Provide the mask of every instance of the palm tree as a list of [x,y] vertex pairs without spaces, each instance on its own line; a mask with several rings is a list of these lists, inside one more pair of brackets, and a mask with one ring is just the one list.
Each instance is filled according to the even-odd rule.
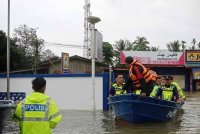
[[186,44],[185,46],[186,42],[182,40],[181,42],[182,44],[181,48],[182,46],[182,51],[186,49]]
[[[175,40],[177,41],[167,43],[168,52],[169,51],[174,51],[179,52],[184,50],[185,49],[185,45],[180,44],[178,40]],[[179,48],[182,47],[181,49]]]
[[200,41],[197,45],[200,50]]
[[137,39],[132,43],[136,45],[135,46],[134,45],[133,50],[138,51],[150,51],[150,47],[146,45],[150,44],[149,43],[145,37],[139,37],[138,35]]
[[127,51],[132,50],[133,46],[133,44],[128,40],[124,40],[120,39],[120,40],[115,42],[114,47],[117,51],[123,51],[121,50]]
[[115,50],[114,51],[114,57],[115,61],[114,59],[115,65],[115,66],[120,67],[121,67],[120,62],[120,51],[129,51],[133,49],[133,43],[128,40],[124,40],[120,39],[119,41],[116,41],[114,45],[113,45]]
[[159,46],[157,47],[153,46],[152,45],[150,50],[153,51],[158,51],[159,50]]
[[192,41],[191,44],[192,42],[192,47],[189,48],[193,50],[195,49],[196,39],[194,37]]

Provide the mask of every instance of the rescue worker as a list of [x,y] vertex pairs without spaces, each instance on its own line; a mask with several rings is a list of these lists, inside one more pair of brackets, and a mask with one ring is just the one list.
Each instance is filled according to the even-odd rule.
[[155,84],[156,78],[154,74],[149,73],[149,70],[139,62],[137,61],[139,60],[132,60],[134,59],[130,56],[127,56],[125,60],[126,63],[129,68],[129,78],[126,82],[122,89],[122,92],[129,88],[133,84],[135,89],[141,89],[141,96],[150,96],[150,94],[152,91]]
[[161,77],[157,77],[156,80],[156,84],[153,89],[153,90],[150,95],[150,97],[155,97],[159,88],[163,88],[161,86],[162,81]]
[[51,129],[56,127],[57,125],[60,121],[62,117],[54,101],[48,96],[44,94],[46,89],[46,81],[45,79],[40,77],[41,78],[35,78],[32,82],[32,88],[34,91],[33,93],[29,95],[18,104],[15,112],[13,116],[14,120],[19,122],[20,129],[20,133],[23,134],[51,134]]
[[159,98],[164,100],[173,101],[177,101],[179,98],[177,89],[175,85],[170,84],[170,78],[171,77],[167,76],[165,78],[165,85],[163,89],[161,88],[159,88],[156,94],[156,98]]
[[[115,82],[116,83],[112,84],[109,94],[109,96],[120,95],[121,93],[122,88],[124,84],[123,81],[124,83],[124,79],[122,74],[117,74],[115,81]],[[124,94],[126,93],[125,91]]]
[[173,77],[171,76],[169,76],[170,80],[170,84],[175,85],[178,91],[179,98],[178,102],[181,103],[183,103],[184,102],[186,98],[184,94],[183,95],[183,91],[181,87],[177,82],[173,81]]

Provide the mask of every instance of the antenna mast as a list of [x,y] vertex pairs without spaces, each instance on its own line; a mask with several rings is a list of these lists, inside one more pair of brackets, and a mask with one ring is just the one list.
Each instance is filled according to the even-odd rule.
[[90,43],[89,38],[89,24],[87,19],[89,15],[90,16],[91,16],[90,7],[90,0],[85,0],[84,11],[84,41],[83,48],[84,46],[83,51],[83,55],[85,58],[89,58],[89,51],[88,50],[90,45],[88,44]]

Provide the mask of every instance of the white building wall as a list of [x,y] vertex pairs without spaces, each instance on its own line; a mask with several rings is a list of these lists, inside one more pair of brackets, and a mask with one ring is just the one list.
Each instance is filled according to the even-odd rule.
[[[92,97],[91,77],[45,77],[45,78],[47,82],[46,90],[46,94],[50,96],[56,103],[60,109],[82,110],[92,110],[92,106],[93,102]],[[26,95],[30,94],[33,91],[31,81],[35,78],[31,77],[21,77],[19,78],[10,78],[10,88],[11,92],[26,92]],[[95,93],[96,109],[98,110],[102,110],[103,108],[103,77],[96,77],[95,80]],[[0,92],[6,92],[6,78],[0,78]]]

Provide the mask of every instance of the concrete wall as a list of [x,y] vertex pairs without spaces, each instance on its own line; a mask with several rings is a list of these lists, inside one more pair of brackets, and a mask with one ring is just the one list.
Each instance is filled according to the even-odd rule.
[[[87,76],[85,77],[81,76],[81,77],[77,76],[75,77],[45,77],[45,78],[47,82],[46,94],[50,96],[56,103],[60,109],[64,109],[83,110],[91,110],[92,108],[92,101],[93,103],[92,96],[91,81],[91,77]],[[26,92],[27,95],[31,93],[32,91],[32,86],[31,81],[36,77],[16,77],[10,78],[10,86],[11,92]],[[96,88],[95,93],[96,109],[101,110],[103,109],[103,77],[96,77],[95,80],[95,86]],[[6,78],[0,78],[0,92],[6,92]]]

